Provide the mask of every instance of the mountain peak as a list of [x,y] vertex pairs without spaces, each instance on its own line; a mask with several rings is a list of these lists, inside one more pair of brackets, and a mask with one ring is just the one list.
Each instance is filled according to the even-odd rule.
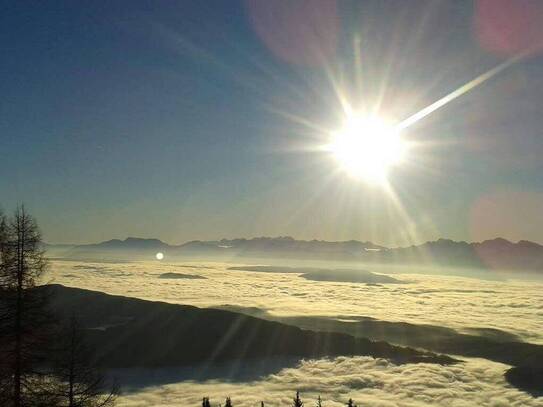
[[486,241],[481,242],[481,244],[487,244],[506,245],[513,245],[514,243],[504,238],[500,237],[497,237],[493,239],[484,240]]
[[128,237],[123,241],[126,243],[132,243],[151,242],[159,242],[163,244],[166,244],[160,240],[156,238],[146,238],[132,237]]
[[120,250],[143,249],[155,249],[171,247],[169,245],[156,238],[146,238],[128,237],[123,240],[117,239],[113,239],[94,244],[84,245],[78,247],[96,249],[116,249]]

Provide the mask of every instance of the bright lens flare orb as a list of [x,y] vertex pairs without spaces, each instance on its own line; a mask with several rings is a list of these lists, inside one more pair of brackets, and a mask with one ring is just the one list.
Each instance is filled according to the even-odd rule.
[[157,260],[162,260],[164,258],[164,254],[161,252],[157,252],[155,256]]
[[376,117],[352,116],[347,119],[343,128],[334,134],[332,142],[327,146],[327,150],[333,154],[343,169],[351,176],[376,184],[386,184],[388,170],[403,161],[407,150],[407,144],[402,138],[398,129]]

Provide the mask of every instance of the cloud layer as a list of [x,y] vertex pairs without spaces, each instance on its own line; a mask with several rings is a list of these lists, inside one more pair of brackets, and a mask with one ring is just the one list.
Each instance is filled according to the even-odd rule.
[[[207,307],[229,304],[245,307],[258,307],[279,315],[362,315],[390,321],[402,321],[452,327],[460,330],[470,328],[494,328],[507,331],[531,342],[543,343],[543,332],[540,328],[543,315],[543,282],[515,280],[492,281],[450,276],[413,274],[394,274],[407,284],[374,285],[310,281],[291,273],[266,273],[226,270],[233,264],[217,263],[177,263],[155,262],[115,263],[90,263],[70,261],[53,261],[47,281],[121,295]],[[334,407],[344,405],[350,396],[361,406],[384,407],[403,406],[407,407],[436,406],[543,407],[543,398],[535,399],[509,386],[502,376],[508,366],[479,359],[470,359],[465,363],[447,367],[425,364],[396,366],[386,361],[362,357],[348,358],[342,357],[329,360],[305,361],[295,368],[288,368],[257,381],[244,383],[231,383],[217,380],[202,382],[183,382],[146,388],[122,396],[119,405],[130,407],[157,406],[198,406],[203,396],[210,396],[216,406],[229,394],[237,407],[256,406],[263,400],[270,406],[288,405],[295,390],[301,390],[307,406],[311,406],[318,395],[322,395],[326,406]],[[162,273],[179,273],[200,276],[206,279],[160,279]],[[369,269],[383,273],[384,269]]]
[[[47,277],[48,281],[115,294],[206,307],[211,307],[229,304],[244,307],[258,307],[278,315],[290,315],[367,316],[389,321],[401,321],[445,326],[461,330],[468,328],[495,328],[515,334],[527,341],[543,344],[543,332],[540,327],[543,316],[543,282],[515,280],[492,281],[452,276],[413,274],[395,274],[394,276],[409,283],[400,285],[369,285],[357,283],[345,283],[310,281],[290,273],[267,273],[227,270],[233,264],[217,263],[176,263],[154,262],[116,263],[89,263],[66,261],[54,261]],[[207,279],[159,279],[162,273],[180,273],[205,277]],[[370,269],[370,271],[385,272],[386,269]]]
[[119,400],[121,406],[131,407],[156,406],[198,406],[202,396],[209,396],[213,404],[223,403],[226,396],[231,395],[235,405],[241,407],[258,406],[261,399],[269,406],[289,406],[294,390],[299,389],[307,407],[312,406],[318,395],[322,396],[325,406],[336,407],[343,406],[351,396],[360,406],[385,407],[403,406],[408,407],[431,406],[461,407],[468,406],[511,407],[543,407],[543,398],[535,399],[509,386],[503,379],[504,365],[477,359],[471,359],[462,364],[448,367],[425,364],[397,366],[386,361],[363,357],[342,358],[304,361],[298,367],[285,369],[276,374],[255,382],[234,384],[215,381],[201,383],[187,382],[150,388],[134,394],[126,394]]

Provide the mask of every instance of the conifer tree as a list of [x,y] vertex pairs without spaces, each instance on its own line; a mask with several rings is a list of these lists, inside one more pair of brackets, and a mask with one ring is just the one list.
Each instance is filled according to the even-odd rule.
[[10,402],[11,384],[11,370],[8,361],[5,357],[3,350],[9,346],[9,336],[7,331],[8,325],[6,319],[7,304],[4,298],[7,293],[5,271],[6,265],[5,258],[5,254],[8,236],[7,227],[7,220],[4,214],[0,210],[0,405],[6,405]]
[[38,282],[47,265],[41,245],[41,238],[37,224],[33,217],[25,210],[24,206],[19,206],[11,218],[7,219],[2,216],[0,220],[0,337],[0,373],[2,377],[0,381],[0,400],[3,406],[20,407],[24,405],[35,405],[44,398],[39,395],[40,372],[36,368],[43,360],[48,329],[52,323],[46,311],[46,298],[40,293],[33,289]]
[[61,331],[53,373],[57,381],[54,393],[62,401],[61,405],[69,407],[104,407],[113,405],[118,393],[116,386],[107,387],[105,379],[100,372],[92,363],[90,350],[86,347],[79,323],[73,315],[71,320]]
[[298,390],[296,393],[295,399],[294,397],[292,406],[295,407],[303,407],[303,403],[300,397],[299,392]]

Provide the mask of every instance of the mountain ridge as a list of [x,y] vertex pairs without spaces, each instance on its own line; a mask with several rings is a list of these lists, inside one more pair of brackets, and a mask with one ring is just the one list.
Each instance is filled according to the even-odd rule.
[[419,247],[430,244],[443,243],[447,243],[467,245],[484,245],[496,243],[501,243],[507,245],[513,245],[543,248],[543,245],[529,240],[521,239],[516,242],[500,237],[478,241],[469,242],[461,240],[455,240],[447,238],[439,238],[435,240],[430,240],[423,243],[406,246],[389,247],[384,245],[379,245],[369,241],[363,241],[354,239],[348,240],[333,241],[315,239],[307,240],[294,238],[290,236],[278,236],[276,237],[266,236],[247,238],[235,238],[229,239],[225,238],[217,240],[192,240],[179,244],[169,244],[158,238],[152,238],[130,237],[123,239],[111,239],[95,243],[76,244],[66,243],[43,243],[47,246],[53,247],[57,246],[64,247],[88,247],[107,246],[137,242],[156,242],[161,245],[179,248],[198,244],[211,245],[227,244],[234,242],[273,241],[277,241],[319,244],[351,244],[356,245],[360,244],[382,249],[391,250],[405,249],[415,247]]
[[198,307],[112,295],[101,292],[53,284],[34,288],[48,297],[51,312],[63,319],[69,320],[73,314],[73,309],[77,310],[77,317],[83,329],[85,339],[95,351],[94,358],[100,366],[111,368],[185,366],[200,363],[235,361],[246,361],[274,357],[288,357],[305,358],[362,355],[388,359],[398,364],[407,363],[434,363],[446,365],[459,362],[448,356],[411,348],[391,345],[383,341],[375,341],[335,332],[315,332],[226,310]]
[[45,245],[46,249],[54,250],[58,248],[60,255],[74,258],[119,252],[132,256],[141,256],[146,258],[160,251],[169,257],[181,256],[212,257],[245,257],[264,258],[268,256],[292,259],[356,261],[374,263],[429,264],[448,266],[520,270],[543,270],[543,245],[527,240],[520,240],[516,243],[500,237],[477,242],[456,241],[443,238],[412,246],[391,248],[368,242],[353,240],[344,241],[298,240],[288,236],[264,237],[225,239],[208,241],[194,240],[178,245],[171,245],[155,238],[143,238],[129,237],[124,240],[114,239],[93,244],[66,246]]

